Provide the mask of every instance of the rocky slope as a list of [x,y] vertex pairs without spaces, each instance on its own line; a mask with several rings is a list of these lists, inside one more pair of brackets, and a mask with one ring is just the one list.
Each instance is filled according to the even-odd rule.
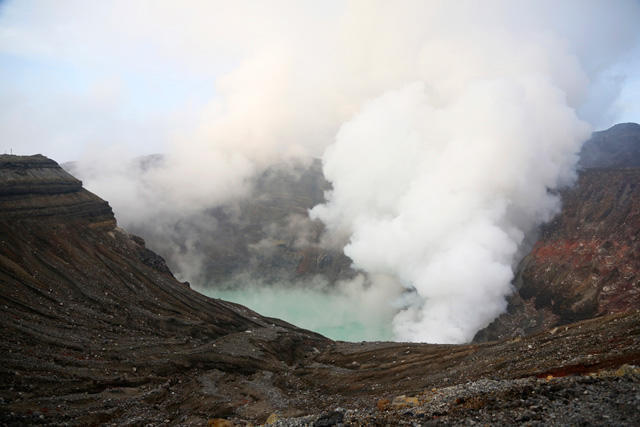
[[543,226],[539,237],[531,251],[521,262],[514,283],[517,291],[510,301],[508,311],[476,336],[476,340],[496,339],[538,332],[551,327],[598,316],[640,308],[640,124],[619,124],[606,131],[596,133],[585,145],[581,154],[582,169],[575,186],[561,193],[563,205],[561,213],[549,223]]
[[562,424],[584,422],[636,425],[640,422],[638,393],[640,376],[633,366],[640,364],[640,312],[631,311],[555,328],[529,337],[470,345],[436,345],[393,343],[338,343],[275,319],[265,318],[241,306],[201,296],[173,278],[161,258],[144,247],[144,241],[118,228],[107,204],[80,187],[78,183],[44,157],[4,157],[0,161],[0,303],[4,312],[0,320],[0,424],[228,425],[269,422],[286,425],[470,423],[474,422]]
[[[221,372],[248,373],[264,369],[278,370],[293,358],[313,347],[323,348],[327,340],[316,334],[298,329],[279,320],[264,318],[241,306],[204,297],[176,280],[160,257],[145,248],[143,240],[118,228],[108,204],[82,188],[80,182],[63,171],[56,163],[41,156],[1,156],[0,164],[0,301],[3,311],[0,332],[1,422],[38,421],[27,416],[35,411],[59,421],[67,420],[83,424],[113,419],[123,414],[122,408],[116,410],[103,401],[112,398],[144,398],[150,407],[157,398],[152,392],[178,372],[209,366]],[[250,345],[247,331],[254,331]]]

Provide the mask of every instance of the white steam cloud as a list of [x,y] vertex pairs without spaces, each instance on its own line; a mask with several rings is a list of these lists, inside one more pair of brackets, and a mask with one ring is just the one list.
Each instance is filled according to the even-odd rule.
[[368,104],[354,119],[342,127],[333,146],[324,155],[325,175],[335,185],[326,204],[315,208],[311,213],[325,222],[330,229],[351,236],[345,252],[361,270],[396,276],[405,286],[416,288],[418,301],[395,317],[394,326],[398,338],[404,340],[440,342],[462,342],[470,340],[478,329],[485,326],[506,308],[505,297],[510,291],[514,258],[527,232],[556,213],[560,201],[547,190],[570,181],[580,144],[589,136],[588,128],[565,103],[562,94],[549,83],[534,81],[495,80],[470,82],[471,87],[445,102],[432,100],[425,83],[416,83],[384,95]]
[[[600,117],[609,117],[627,71],[623,65],[639,40],[640,5],[633,1],[446,1],[262,2],[99,2],[9,2],[0,9],[0,53],[47,60],[57,59],[75,69],[102,70],[94,83],[115,81],[119,96],[55,96],[47,103],[46,94],[38,93],[41,108],[30,108],[32,92],[0,86],[10,96],[0,98],[0,128],[4,139],[20,140],[31,150],[47,138],[36,124],[55,123],[55,142],[81,135],[95,144],[77,148],[83,155],[77,169],[88,187],[111,202],[123,226],[154,222],[157,228],[249,194],[249,179],[272,165],[322,157],[326,178],[334,185],[325,202],[310,213],[327,225],[326,242],[341,242],[356,267],[369,275],[372,289],[409,289],[412,296],[392,321],[397,340],[465,342],[504,310],[517,255],[525,236],[560,209],[552,190],[572,182],[579,147]],[[210,100],[157,108],[148,122],[128,110],[130,73],[155,78],[164,71],[183,80],[215,80]],[[119,149],[105,151],[105,146],[123,144],[125,151],[141,152],[139,145],[149,144],[149,137],[165,139],[163,164],[144,170],[124,164]],[[43,153],[55,156],[55,148],[41,144]],[[83,105],[57,105],[78,98]],[[172,128],[161,132],[149,122]],[[99,112],[99,117],[82,115],[87,110]],[[384,285],[376,284],[375,277],[386,277]],[[68,111],[81,115],[75,122]]]
[[[521,29],[512,26],[524,17],[511,9],[494,10],[485,3],[459,9],[455,6],[443,8],[464,23],[464,32],[442,30],[436,21],[423,22],[425,28],[414,49],[418,78],[365,104],[360,113],[342,126],[333,145],[323,155],[325,177],[335,186],[326,203],[312,210],[311,216],[323,220],[333,234],[349,236],[344,250],[359,270],[395,276],[405,288],[415,289],[415,299],[395,316],[393,323],[396,337],[401,340],[458,343],[468,341],[506,308],[505,298],[511,291],[512,267],[525,236],[559,211],[560,202],[550,190],[571,183],[580,145],[589,135],[590,127],[576,113],[589,97],[590,64],[579,57],[583,39],[572,40],[554,31],[549,20],[536,21],[536,12]],[[442,18],[436,7],[435,19]],[[546,14],[544,8],[534,11]]]

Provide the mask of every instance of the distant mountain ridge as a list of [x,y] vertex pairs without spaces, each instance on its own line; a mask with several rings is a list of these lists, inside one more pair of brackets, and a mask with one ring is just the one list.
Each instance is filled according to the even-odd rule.
[[[324,227],[320,222],[309,220],[308,210],[324,201],[324,192],[332,188],[323,176],[321,162],[316,159],[307,164],[301,163],[273,165],[251,179],[251,193],[228,204],[209,208],[195,214],[180,215],[178,221],[158,227],[150,222],[127,225],[128,230],[144,237],[148,244],[164,257],[174,272],[192,274],[189,278],[204,287],[234,287],[239,280],[257,280],[263,284],[284,283],[309,279],[319,274],[329,283],[353,277],[355,273],[351,268],[351,260],[339,250],[327,249],[319,244]],[[160,153],[133,159],[126,167],[137,169],[141,174],[163,166],[164,158]],[[89,173],[76,162],[68,162],[61,165],[72,174]],[[155,223],[163,219],[155,218]]]
[[636,123],[622,123],[615,125],[604,131],[594,132],[592,136],[583,146],[580,155],[579,167],[583,169],[606,168],[636,168],[640,167],[640,125]]

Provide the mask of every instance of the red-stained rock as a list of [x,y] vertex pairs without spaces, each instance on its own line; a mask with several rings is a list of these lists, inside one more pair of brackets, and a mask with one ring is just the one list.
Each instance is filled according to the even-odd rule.
[[[640,158],[635,157],[640,149],[640,126],[628,124],[616,126],[608,131],[596,133],[593,139],[585,145],[589,154],[588,166],[599,166],[581,170],[576,186],[562,192],[562,211],[549,223],[542,227],[539,238],[528,255],[521,261],[514,282],[517,292],[510,298],[508,312],[502,315],[487,328],[476,335],[476,341],[490,340],[538,332],[547,328],[593,317],[640,308],[640,166]],[[614,150],[602,147],[605,142],[628,154],[619,157]],[[594,153],[609,153],[599,161]],[[615,138],[623,138],[622,142]]]

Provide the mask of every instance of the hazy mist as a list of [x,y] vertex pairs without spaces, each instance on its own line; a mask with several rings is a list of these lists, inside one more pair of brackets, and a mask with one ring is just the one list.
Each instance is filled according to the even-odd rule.
[[[330,291],[361,303],[372,318],[378,311],[390,314],[394,340],[439,342],[466,342],[504,310],[518,256],[525,237],[560,210],[560,201],[552,190],[573,183],[578,150],[594,128],[618,117],[626,82],[631,78],[639,40],[640,4],[634,1],[494,1],[212,2],[208,1],[8,2],[0,5],[0,48],[5,68],[0,100],[0,136],[17,152],[42,152],[59,160],[78,160],[73,169],[89,189],[110,202],[121,226],[147,229],[170,252],[178,230],[183,247],[189,241],[196,250],[183,252],[178,274],[204,289],[208,284],[196,282],[204,259],[197,252],[197,238],[217,226],[204,211],[221,206],[232,207],[247,197],[255,197],[251,179],[274,164],[295,165],[322,158],[324,175],[333,187],[310,213],[327,227],[321,245],[343,248],[358,272],[357,283],[340,283]],[[152,166],[129,160],[139,154],[163,153]],[[38,64],[52,71],[38,84]],[[292,230],[307,228],[299,218],[292,222]]]

